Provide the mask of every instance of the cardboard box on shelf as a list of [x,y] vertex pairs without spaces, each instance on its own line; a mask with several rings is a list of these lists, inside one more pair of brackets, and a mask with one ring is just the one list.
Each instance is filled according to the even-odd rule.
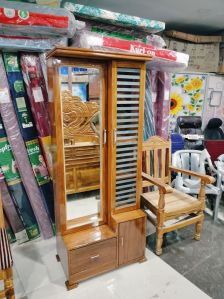
[[168,30],[170,31],[165,31],[165,34],[166,36],[178,39],[195,43],[218,43],[222,42],[222,38],[224,38],[220,35],[214,36],[196,35],[186,33],[173,30]]
[[188,66],[187,71],[200,72],[216,72],[218,71],[219,61],[219,48],[220,44],[218,43],[204,44],[198,44],[186,42],[181,42],[170,38],[164,37],[165,41],[168,49],[169,49],[189,54],[190,57]]

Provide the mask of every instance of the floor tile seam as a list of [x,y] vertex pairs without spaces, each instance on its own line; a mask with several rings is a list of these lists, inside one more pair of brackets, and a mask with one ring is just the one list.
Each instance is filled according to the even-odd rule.
[[[181,277],[180,276],[176,282],[177,284],[178,282],[178,280],[182,279],[187,280],[187,282],[191,283],[196,289],[200,290],[203,294],[208,296],[209,298],[214,299],[207,294],[200,288],[196,285],[190,280],[184,276],[182,274]],[[173,283],[168,286],[168,287],[172,287]]]
[[213,255],[209,254],[211,255],[207,256],[201,261],[196,264],[189,270],[188,270],[182,274],[184,276],[199,266],[211,257]]

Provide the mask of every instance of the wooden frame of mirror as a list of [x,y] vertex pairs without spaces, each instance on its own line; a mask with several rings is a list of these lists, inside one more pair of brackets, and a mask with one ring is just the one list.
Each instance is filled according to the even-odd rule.
[[[61,262],[68,280],[66,284],[69,289],[77,286],[78,282],[100,273],[114,269],[125,264],[145,260],[146,215],[140,208],[141,179],[142,129],[143,125],[145,78],[146,61],[152,60],[150,56],[124,53],[107,52],[83,49],[69,48],[56,48],[48,54],[48,78],[51,110],[52,136],[52,149],[54,165],[54,182],[57,237],[57,248],[58,258]],[[104,169],[103,199],[103,222],[91,223],[76,227],[68,227],[66,217],[64,157],[62,123],[62,110],[60,101],[59,70],[62,65],[74,66],[74,63],[83,66],[94,65],[105,65],[105,75],[104,79],[105,93],[105,122],[102,130],[106,129],[106,141],[104,145],[106,161]],[[117,184],[120,187],[116,189],[116,183],[119,179],[120,172],[127,179],[134,173],[135,186],[132,197],[134,200],[123,205],[116,204],[119,193],[126,199],[126,191],[130,186],[130,181],[125,182],[122,176],[122,182]],[[133,144],[130,150],[126,147]],[[119,124],[126,126],[119,128]],[[122,156],[122,161],[118,160]]]

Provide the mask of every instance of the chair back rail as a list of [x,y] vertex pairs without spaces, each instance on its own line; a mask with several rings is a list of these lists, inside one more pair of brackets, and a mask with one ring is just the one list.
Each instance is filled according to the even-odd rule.
[[[143,153],[145,160],[145,171],[148,175],[149,174],[155,178],[159,178],[160,179],[165,183],[170,183],[169,164],[170,166],[171,158],[171,143],[158,136],[153,136],[148,140],[143,143]],[[149,182],[145,181],[143,181],[143,187],[149,187],[154,185]]]

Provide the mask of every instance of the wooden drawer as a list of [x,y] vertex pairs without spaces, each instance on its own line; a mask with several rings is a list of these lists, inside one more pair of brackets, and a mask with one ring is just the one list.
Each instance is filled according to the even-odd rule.
[[69,255],[70,273],[76,280],[86,278],[99,273],[115,268],[117,265],[117,238],[112,238],[107,240],[103,241],[90,245],[74,250],[69,251]]

